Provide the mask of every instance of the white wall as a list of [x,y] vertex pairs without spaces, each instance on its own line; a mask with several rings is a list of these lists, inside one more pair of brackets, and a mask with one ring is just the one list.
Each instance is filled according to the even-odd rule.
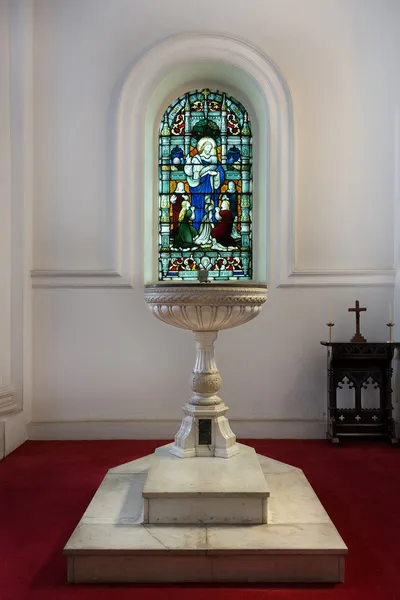
[[31,223],[30,217],[32,186],[31,174],[32,56],[32,0],[8,0],[0,4],[0,460],[25,441],[27,432],[26,423],[30,421],[31,393],[30,357],[31,343]]
[[11,381],[11,325],[10,321],[11,307],[11,295],[10,291],[11,285],[11,159],[10,136],[10,34],[8,26],[9,20],[8,7],[5,3],[0,5],[0,71],[2,75],[2,85],[0,85],[0,196],[0,223],[6,226],[1,228],[0,243],[0,270],[1,276],[0,299],[0,331],[2,342],[0,346],[0,386]]
[[[204,0],[197,11],[181,0],[138,2],[130,0],[37,0],[34,8],[34,249],[34,270],[102,270],[115,268],[115,182],[113,178],[115,100],[127,71],[149,48],[169,36],[189,31],[224,32],[246,39],[275,61],[290,87],[294,110],[295,269],[299,271],[319,272],[372,270],[372,283],[379,283],[379,273],[394,270],[394,121],[398,93],[396,21],[399,7],[389,0],[253,0],[249,2]],[[190,334],[157,323],[144,304],[141,289],[35,289],[33,311],[33,422],[173,420],[163,431],[172,435],[180,418],[180,407],[189,395],[187,382],[194,358],[194,343]],[[347,286],[276,288],[276,263],[270,263],[270,296],[261,316],[247,326],[220,334],[216,355],[223,379],[222,398],[231,407],[230,418],[245,421],[233,426],[240,435],[319,435],[324,429],[307,424],[323,419],[325,409],[325,352],[318,342],[326,336],[325,323],[333,306],[335,340],[350,338],[354,331],[353,317],[347,311],[357,297],[369,310],[362,318],[362,331],[369,340],[385,340],[389,304],[393,301],[393,285],[360,286],[357,273]],[[157,424],[134,426],[118,433],[156,437],[162,433]],[[31,426],[31,436],[51,435],[49,426]],[[81,425],[79,436],[90,435],[90,425]],[[291,422],[269,424],[262,419]]]

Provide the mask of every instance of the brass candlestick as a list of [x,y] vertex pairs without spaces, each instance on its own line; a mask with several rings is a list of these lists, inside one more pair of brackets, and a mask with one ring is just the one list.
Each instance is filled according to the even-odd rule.
[[329,338],[328,342],[331,343],[332,341],[332,328],[334,325],[334,324],[331,320],[326,324],[329,328]]
[[392,329],[394,326],[394,324],[391,319],[389,322],[389,323],[386,324],[389,329],[389,338],[388,343],[391,343],[392,341]]

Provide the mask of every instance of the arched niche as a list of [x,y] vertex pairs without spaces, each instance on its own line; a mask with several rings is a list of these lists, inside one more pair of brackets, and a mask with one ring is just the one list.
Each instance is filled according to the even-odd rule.
[[129,277],[134,287],[157,280],[157,169],[158,127],[164,111],[173,99],[191,89],[206,87],[222,89],[242,102],[248,110],[253,126],[254,165],[253,169],[254,271],[253,280],[279,283],[281,275],[291,269],[293,237],[292,200],[292,150],[293,144],[291,100],[287,85],[276,67],[267,57],[245,42],[228,36],[201,34],[186,34],[168,39],[154,47],[136,63],[126,78],[119,100],[117,125],[117,268],[121,275]]

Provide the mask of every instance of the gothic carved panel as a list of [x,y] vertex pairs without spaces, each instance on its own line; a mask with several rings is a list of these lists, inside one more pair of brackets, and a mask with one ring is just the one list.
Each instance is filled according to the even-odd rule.
[[337,391],[336,396],[338,409],[353,408],[355,405],[355,392],[354,394],[355,387],[354,382],[350,380],[347,376],[344,376],[341,381],[337,382]]
[[377,380],[370,375],[367,379],[362,382],[361,389],[361,405],[362,409],[379,409],[380,405],[380,386]]

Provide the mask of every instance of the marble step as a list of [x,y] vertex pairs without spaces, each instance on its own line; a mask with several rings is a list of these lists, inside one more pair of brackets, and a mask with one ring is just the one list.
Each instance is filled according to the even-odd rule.
[[64,549],[68,559],[68,582],[73,583],[207,582],[257,582],[338,583],[344,580],[344,562],[347,551],[345,544],[301,470],[260,455],[258,459],[265,477],[268,481],[271,494],[268,506],[268,524],[252,525],[149,525],[144,523],[144,503],[142,492],[149,471],[158,455],[149,455],[110,469]]
[[267,523],[269,489],[254,449],[240,444],[240,453],[228,459],[212,457],[199,457],[182,459],[175,457],[169,453],[170,444],[156,450],[142,493],[144,500],[144,522],[151,524],[256,524]]
[[[84,551],[69,543],[65,550],[68,557],[68,583],[75,583],[224,583],[268,582],[279,583],[340,583],[344,581],[344,563],[346,551],[343,543],[333,548],[321,549],[329,539],[334,547],[335,528],[328,526],[308,526],[302,531],[294,527],[272,526],[269,532],[259,532],[264,540],[261,547],[245,549],[242,544],[248,533],[243,527],[227,526],[222,532],[220,526],[204,526],[196,531],[192,527],[168,526],[149,526],[138,532],[127,526],[122,526],[112,534],[117,547],[109,543],[110,531],[103,525],[96,528],[96,533],[91,526],[81,526],[74,541],[92,539],[92,546]],[[198,540],[210,537],[209,542],[200,544]]]

